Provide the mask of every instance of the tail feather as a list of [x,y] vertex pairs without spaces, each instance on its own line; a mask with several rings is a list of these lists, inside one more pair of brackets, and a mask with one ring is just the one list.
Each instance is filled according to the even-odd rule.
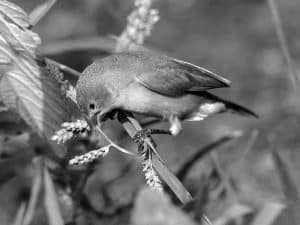
[[184,118],[187,121],[200,121],[213,114],[225,112],[230,111],[230,112],[239,114],[245,116],[252,116],[258,118],[257,114],[251,110],[245,107],[230,101],[225,100],[205,91],[201,92],[192,92],[193,94],[198,95],[203,98],[204,98],[204,101],[199,107],[196,111],[191,113]]
[[226,109],[233,112],[233,113],[237,113],[241,115],[248,116],[252,116],[256,118],[260,117],[257,115],[259,114],[257,114],[251,110],[245,107],[240,105],[226,100],[222,100],[222,101],[225,105]]

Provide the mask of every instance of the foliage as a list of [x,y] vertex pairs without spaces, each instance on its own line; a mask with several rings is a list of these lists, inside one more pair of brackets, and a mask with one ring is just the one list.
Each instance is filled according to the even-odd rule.
[[[31,1],[19,1],[22,7],[5,0],[0,0],[0,178],[0,224],[148,224],[209,224],[206,214],[214,225],[238,224],[253,225],[269,225],[298,224],[300,220],[298,213],[300,180],[298,175],[299,145],[299,111],[297,66],[300,60],[296,52],[299,41],[285,35],[279,12],[300,6],[297,1],[283,2],[277,6],[275,0],[270,0],[265,3],[229,1],[225,3],[188,1],[174,1],[154,2],[156,9],[152,9],[151,0],[136,0],[132,11],[132,1],[97,1],[73,2],[48,0],[37,6]],[[258,122],[244,122],[224,116],[200,123],[197,128],[187,125],[183,135],[175,138],[157,137],[162,157],[181,180],[174,180],[173,175],[156,153],[156,143],[149,139],[139,147],[141,157],[123,156],[110,148],[131,154],[136,154],[125,149],[133,149],[137,146],[122,133],[124,128],[131,137],[140,127],[136,119],[127,114],[127,122],[122,123],[123,128],[109,122],[109,126],[93,129],[81,119],[75,104],[74,85],[80,72],[46,57],[50,55],[79,70],[88,64],[88,59],[124,49],[140,48],[149,34],[153,33],[146,45],[159,51],[172,49],[175,56],[211,64],[228,73],[236,81],[231,94],[255,106],[262,116]],[[164,182],[184,184],[194,197],[193,201],[181,207],[173,192],[164,186]],[[120,21],[119,27],[126,25],[122,22],[128,14],[127,25],[119,38],[102,36],[98,34],[116,33],[114,21]],[[145,184],[144,175],[150,187],[166,192],[154,192],[147,188],[142,188]],[[61,40],[61,38],[78,36],[79,30],[84,33],[83,38]],[[287,25],[286,30],[298,37],[297,30]],[[87,37],[94,30],[100,27],[101,31],[97,33],[97,37]],[[34,7],[29,17],[23,8]],[[191,24],[182,22],[188,17],[194,18]],[[275,36],[266,33],[275,26]],[[162,167],[165,171],[157,174],[157,169]],[[270,15],[264,12],[268,9],[272,10]],[[57,146],[54,141],[65,143]],[[140,123],[148,127],[148,121]],[[288,71],[291,76],[282,76]],[[251,8],[257,14],[250,14]],[[289,86],[291,81],[295,88]],[[55,42],[48,42],[56,38]]]

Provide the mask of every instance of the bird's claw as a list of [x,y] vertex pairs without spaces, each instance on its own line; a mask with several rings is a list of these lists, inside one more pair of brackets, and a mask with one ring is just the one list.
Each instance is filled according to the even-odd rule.
[[137,131],[133,138],[133,141],[137,143],[140,146],[144,144],[145,140],[145,139],[150,137],[152,133],[152,130],[150,129],[143,129],[145,130],[141,130]]

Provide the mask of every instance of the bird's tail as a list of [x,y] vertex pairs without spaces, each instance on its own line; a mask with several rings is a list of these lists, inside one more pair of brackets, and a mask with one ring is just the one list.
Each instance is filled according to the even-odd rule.
[[258,115],[256,113],[249,109],[245,107],[240,105],[226,100],[222,100],[222,102],[225,104],[226,112],[227,110],[233,112],[233,113],[237,113],[244,116],[252,116],[256,118],[258,118]]
[[188,121],[199,121],[205,119],[206,117],[217,113],[228,112],[236,113],[245,116],[252,116],[258,118],[257,114],[251,110],[245,107],[235,103],[223,99],[212,94],[208,92],[205,91],[203,92],[192,93],[198,95],[199,95],[199,97],[203,98],[203,102],[196,111],[186,116],[185,120]]

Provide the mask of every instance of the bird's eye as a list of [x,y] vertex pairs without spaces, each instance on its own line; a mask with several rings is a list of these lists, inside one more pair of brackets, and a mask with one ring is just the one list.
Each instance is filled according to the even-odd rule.
[[95,109],[95,104],[94,103],[90,103],[89,106],[90,109],[93,110]]

